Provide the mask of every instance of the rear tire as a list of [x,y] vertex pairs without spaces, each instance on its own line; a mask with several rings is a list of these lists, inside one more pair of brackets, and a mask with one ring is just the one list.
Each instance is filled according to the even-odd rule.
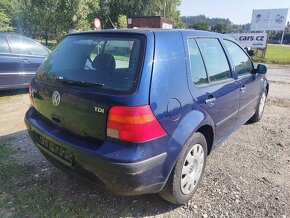
[[165,200],[175,204],[184,204],[188,202],[192,197],[196,191],[202,179],[204,172],[206,163],[207,155],[207,145],[205,137],[199,132],[193,134],[186,144],[184,146],[181,152],[178,157],[176,164],[173,169],[169,177],[167,182],[162,190],[159,194]]
[[249,121],[252,123],[259,122],[257,121],[261,120],[264,110],[266,102],[267,97],[267,93],[268,92],[264,91],[260,99],[260,101],[255,113],[250,119]]

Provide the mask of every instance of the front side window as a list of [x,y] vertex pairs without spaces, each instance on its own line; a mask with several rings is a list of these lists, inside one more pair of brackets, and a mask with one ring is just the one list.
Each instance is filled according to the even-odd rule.
[[22,37],[16,36],[11,35],[10,37],[9,35],[9,41],[11,42],[14,52],[14,53],[22,55],[30,55],[43,56],[47,56],[49,52],[44,48],[40,45],[30,40],[26,39]]
[[209,83],[205,68],[204,63],[201,56],[199,49],[196,43],[195,39],[189,39],[188,42],[189,56],[191,73],[192,79],[194,84],[198,86],[199,85],[205,85]]
[[232,78],[230,68],[226,56],[222,47],[218,39],[212,38],[196,38],[197,42],[201,51],[203,58],[204,59],[207,71],[210,82],[216,82],[229,79]]
[[253,69],[252,62],[248,57],[242,48],[240,48],[237,44],[233,42],[228,40],[224,40],[225,45],[227,48],[230,54],[235,66],[235,69],[239,77],[240,76],[250,74],[252,73]]
[[37,72],[37,78],[48,81],[59,82],[70,81],[94,84],[99,84],[99,87],[95,86],[95,88],[120,94],[123,93],[132,93],[136,88],[138,80],[140,76],[145,44],[145,38],[141,36],[132,36],[130,37],[122,35],[106,35],[108,34],[99,35],[76,35],[68,36],[64,39],[47,59]]
[[4,35],[0,35],[0,53],[10,53],[9,45],[8,44],[5,36]]

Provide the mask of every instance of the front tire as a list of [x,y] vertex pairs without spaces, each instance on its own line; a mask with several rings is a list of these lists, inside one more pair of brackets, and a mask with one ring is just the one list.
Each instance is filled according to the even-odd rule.
[[207,155],[207,145],[205,137],[200,133],[194,133],[188,141],[184,146],[181,152],[178,157],[177,161],[166,184],[163,189],[159,194],[165,200],[175,204],[184,204],[188,202],[192,197],[196,191],[202,179],[204,172],[206,163]]
[[264,110],[266,102],[267,94],[267,93],[268,92],[264,91],[260,99],[260,101],[255,113],[253,116],[252,118],[251,116],[250,122],[252,123],[259,122],[257,121],[261,120]]

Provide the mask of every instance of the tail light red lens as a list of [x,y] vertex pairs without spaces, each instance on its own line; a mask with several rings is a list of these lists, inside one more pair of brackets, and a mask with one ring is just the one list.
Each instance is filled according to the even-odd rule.
[[109,137],[118,139],[124,141],[140,143],[140,142],[144,142],[164,136],[166,133],[154,115],[149,105],[143,106],[137,106],[133,107],[121,106],[113,106],[109,111],[108,119],[107,124],[107,136]]

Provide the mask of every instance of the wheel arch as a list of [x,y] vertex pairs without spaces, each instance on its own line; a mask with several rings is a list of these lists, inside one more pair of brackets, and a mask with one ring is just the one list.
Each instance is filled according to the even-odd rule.
[[269,92],[269,83],[267,83],[266,86],[266,90],[267,94],[266,92],[267,96]]
[[208,125],[204,125],[198,128],[196,132],[200,132],[205,137],[207,144],[207,154],[209,155],[211,153],[214,139],[214,132],[212,126],[211,126],[207,124]]
[[[173,139],[179,146],[175,148],[176,153],[171,156],[172,159],[168,160],[167,165],[169,169],[167,172],[165,177],[166,177],[165,181],[167,181],[176,163],[177,159],[180,154],[180,153],[184,147],[184,145],[188,143],[193,135],[197,132],[202,134],[205,138],[207,143],[207,155],[209,155],[210,154],[213,147],[214,137],[214,122],[210,116],[209,114],[202,110],[194,110],[185,117],[183,119],[180,123],[179,128],[177,128],[172,136]],[[173,147],[170,146],[172,151]]]

